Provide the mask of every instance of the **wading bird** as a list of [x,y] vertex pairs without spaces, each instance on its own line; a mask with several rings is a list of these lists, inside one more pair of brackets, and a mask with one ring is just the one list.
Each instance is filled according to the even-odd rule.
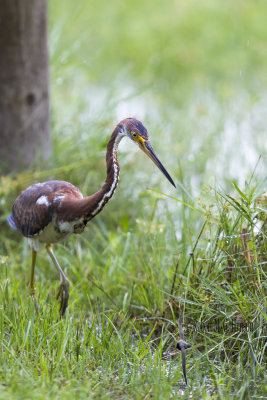
[[106,179],[99,191],[85,198],[78,188],[67,182],[53,180],[42,183],[33,184],[21,193],[14,202],[11,213],[8,218],[8,223],[14,230],[18,230],[23,236],[27,237],[29,245],[32,250],[32,261],[30,283],[30,292],[33,297],[35,292],[34,283],[34,273],[37,253],[44,243],[47,251],[60,275],[60,286],[57,296],[60,300],[60,315],[63,316],[68,306],[69,290],[69,282],[58,262],[52,249],[52,244],[64,239],[73,233],[82,233],[88,222],[100,212],[113,195],[118,183],[119,175],[119,166],[117,158],[117,152],[119,143],[123,137],[127,136],[141,148],[152,160],[175,188],[175,184],[172,179],[157,157],[150,143],[147,130],[140,121],[133,118],[126,118],[116,126],[107,145],[106,159],[107,173]]

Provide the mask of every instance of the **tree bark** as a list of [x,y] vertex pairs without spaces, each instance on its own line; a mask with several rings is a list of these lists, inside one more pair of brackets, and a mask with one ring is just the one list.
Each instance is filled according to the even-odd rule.
[[1,0],[0,11],[0,172],[18,171],[29,167],[33,162],[46,159],[50,154],[51,148],[50,131],[49,81],[47,38],[47,7],[46,0]]

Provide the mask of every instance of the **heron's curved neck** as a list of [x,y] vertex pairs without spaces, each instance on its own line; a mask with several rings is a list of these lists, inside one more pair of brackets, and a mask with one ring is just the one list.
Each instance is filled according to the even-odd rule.
[[112,134],[107,146],[106,158],[106,162],[107,174],[105,181],[100,190],[95,194],[96,198],[95,206],[96,206],[94,210],[92,210],[91,217],[93,217],[99,213],[110,199],[113,195],[116,189],[118,184],[120,168],[117,158],[118,145],[124,135],[122,131],[117,126]]
[[87,222],[99,213],[110,199],[113,195],[116,189],[118,183],[119,177],[119,170],[120,170],[117,158],[117,152],[119,143],[123,136],[125,136],[121,126],[117,126],[114,130],[111,136],[107,146],[106,159],[107,175],[104,183],[99,191],[92,195],[84,198],[81,202],[82,202],[82,213],[85,218]]

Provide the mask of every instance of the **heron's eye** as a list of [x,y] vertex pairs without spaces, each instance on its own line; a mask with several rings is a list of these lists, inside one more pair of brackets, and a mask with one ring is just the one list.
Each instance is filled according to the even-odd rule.
[[134,132],[130,132],[132,133],[132,137],[135,138],[137,137],[137,134],[133,131]]

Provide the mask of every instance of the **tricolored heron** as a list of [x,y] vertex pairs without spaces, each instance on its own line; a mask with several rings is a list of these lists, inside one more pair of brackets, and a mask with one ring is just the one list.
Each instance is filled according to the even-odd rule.
[[34,283],[34,273],[37,253],[40,249],[42,244],[46,245],[47,251],[60,275],[61,284],[57,296],[60,300],[60,313],[63,317],[68,305],[69,291],[69,282],[58,262],[52,249],[52,244],[64,239],[73,233],[82,233],[87,223],[101,211],[113,195],[117,186],[119,177],[119,166],[117,158],[117,152],[119,143],[123,137],[127,136],[141,148],[152,160],[175,188],[174,182],[156,155],[150,143],[147,130],[141,122],[133,118],[126,118],[116,126],[107,145],[106,160],[107,176],[100,190],[92,195],[84,197],[78,188],[67,182],[54,180],[31,185],[18,196],[13,205],[12,212],[8,218],[8,223],[14,230],[18,230],[22,235],[28,238],[28,243],[32,250],[32,261],[30,283],[30,292],[33,296],[35,292]]

